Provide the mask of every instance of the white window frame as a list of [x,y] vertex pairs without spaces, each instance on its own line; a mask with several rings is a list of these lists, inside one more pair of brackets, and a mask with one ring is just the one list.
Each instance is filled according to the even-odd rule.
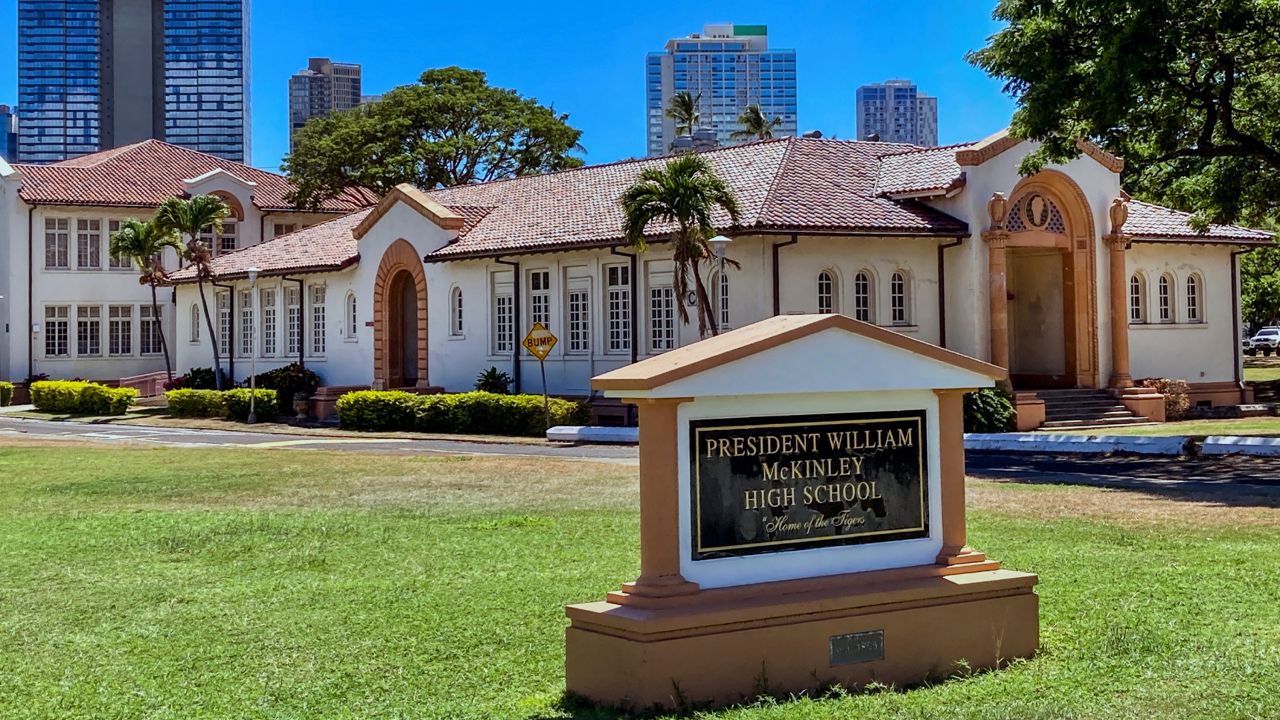
[[731,327],[731,301],[729,276],[727,272],[718,271],[713,275],[712,282],[713,308],[715,309],[717,329],[720,333]]
[[197,303],[192,303],[190,310],[190,325],[189,342],[193,344],[199,344],[201,337],[201,324],[203,319],[200,305]]
[[358,303],[355,293],[350,291],[345,295],[343,308],[344,314],[344,338],[345,342],[353,343],[358,341]]
[[1161,324],[1170,324],[1176,322],[1176,309],[1174,299],[1174,288],[1176,281],[1171,273],[1162,273],[1157,280],[1157,318]]
[[302,346],[302,323],[301,290],[296,286],[285,287],[284,293],[286,338],[285,347],[286,356],[293,357],[299,356]]
[[1184,303],[1187,322],[1197,324],[1205,322],[1205,315],[1203,311],[1204,288],[1202,276],[1198,273],[1192,273],[1187,276],[1185,284],[1185,299]]
[[1129,324],[1144,324],[1148,323],[1146,292],[1147,288],[1145,276],[1138,271],[1130,275],[1128,286],[1129,302]]
[[277,355],[279,347],[277,288],[271,287],[259,289],[259,298],[262,316],[261,329],[261,342],[259,350],[262,357],[273,357]]
[[[64,217],[50,217],[45,219],[45,261],[44,270],[70,270],[70,218]],[[49,262],[52,257],[53,263]]]
[[239,305],[238,352],[239,357],[251,357],[255,350],[255,336],[253,292],[249,289],[242,289],[237,291],[237,300]]
[[76,328],[77,332],[76,357],[99,357],[103,356],[102,339],[102,308],[98,305],[76,305]]
[[134,306],[126,304],[113,304],[108,306],[108,356],[113,357],[131,357],[133,353],[133,326]]
[[103,269],[102,256],[103,237],[102,232],[102,220],[95,218],[76,218],[76,269],[82,271],[96,271]]
[[327,329],[326,285],[322,284],[310,285],[308,295],[310,315],[310,324],[311,334],[309,348],[312,357],[323,357],[327,351]]
[[[164,310],[163,304],[153,309],[159,314],[152,318],[153,307],[149,304],[145,304],[140,307],[139,316],[139,355],[146,357],[162,355],[164,349],[163,334]],[[150,351],[147,346],[151,345]]]
[[105,234],[107,255],[107,268],[112,271],[128,271],[133,269],[132,259],[126,257],[118,258],[110,253],[110,241],[112,236],[119,231],[121,225],[121,221],[117,219],[108,219],[106,222],[107,230]]
[[676,299],[673,287],[666,284],[649,286],[648,320],[649,352],[655,354],[668,351],[676,347]]
[[908,327],[912,326],[911,305],[912,290],[911,275],[906,270],[898,269],[890,277],[890,322],[893,327]]
[[514,314],[514,298],[512,293],[498,291],[493,296],[494,319],[492,351],[495,356],[507,356],[514,352],[515,345]]
[[46,358],[71,358],[70,327],[71,305],[46,305],[45,309],[43,326]]
[[566,332],[565,347],[566,354],[579,355],[591,354],[591,328],[592,324],[591,307],[591,284],[589,278],[570,278],[566,283],[565,311],[566,317],[565,328]]
[[869,269],[862,269],[854,274],[854,319],[874,324],[877,320],[875,310],[875,290],[876,286],[874,274]]
[[839,312],[839,286],[838,277],[834,271],[828,268],[820,271],[816,278],[816,305],[818,314],[833,314]]
[[233,325],[231,313],[231,303],[232,297],[228,291],[220,291],[215,294],[215,309],[217,320],[218,337],[216,338],[219,354],[229,356],[232,349],[232,343]]
[[629,354],[632,350],[631,342],[633,331],[631,326],[632,310],[632,269],[629,264],[613,264],[602,267],[604,291],[605,323],[605,335],[607,340],[605,347],[605,354]]
[[449,299],[449,337],[457,339],[464,338],[464,301],[463,292],[460,287],[456,285],[450,288]]
[[[534,323],[540,323],[549,330],[552,326],[552,311],[550,273],[549,269],[537,269],[528,271],[526,280],[528,289],[526,310],[528,321],[526,325],[531,328]],[[523,354],[530,355],[529,351],[522,349]]]

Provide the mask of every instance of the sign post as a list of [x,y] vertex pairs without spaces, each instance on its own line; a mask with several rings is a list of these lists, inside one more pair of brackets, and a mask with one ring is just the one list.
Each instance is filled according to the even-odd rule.
[[540,322],[535,322],[523,341],[523,346],[533,355],[538,358],[540,365],[544,403],[544,414],[547,428],[551,426],[545,369],[545,360],[558,341],[555,335]]

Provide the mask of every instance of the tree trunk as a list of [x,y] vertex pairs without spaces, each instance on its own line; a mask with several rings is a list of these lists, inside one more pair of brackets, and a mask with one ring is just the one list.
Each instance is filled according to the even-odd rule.
[[214,364],[215,386],[219,391],[223,389],[221,370],[221,357],[219,345],[219,336],[215,328],[212,317],[209,312],[203,277],[198,277],[198,288],[209,337],[213,348]]
[[[172,383],[173,377],[172,367],[170,355],[165,336],[162,323],[159,326],[160,339],[166,367],[167,382]],[[152,316],[153,322],[157,322],[159,317],[159,313],[155,281],[151,279],[150,284],[152,299],[152,305],[153,311]],[[175,316],[175,327],[176,325],[176,314]]]
[[694,275],[699,309],[699,323],[700,337],[705,338],[709,328],[712,336],[718,335],[718,324],[715,309],[712,304],[701,275],[699,263],[695,263]]

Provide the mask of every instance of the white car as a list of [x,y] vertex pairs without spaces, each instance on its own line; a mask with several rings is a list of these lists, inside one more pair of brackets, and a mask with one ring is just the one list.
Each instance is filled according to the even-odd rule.
[[1264,327],[1251,338],[1245,342],[1245,352],[1251,356],[1255,355],[1260,351],[1264,356],[1268,356],[1280,349],[1280,327]]

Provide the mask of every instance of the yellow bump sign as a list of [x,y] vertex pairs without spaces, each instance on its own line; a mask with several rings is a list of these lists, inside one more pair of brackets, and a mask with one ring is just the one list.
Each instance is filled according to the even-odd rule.
[[523,340],[523,346],[541,361],[545,360],[558,341],[555,335],[548,330],[542,323],[536,322]]

